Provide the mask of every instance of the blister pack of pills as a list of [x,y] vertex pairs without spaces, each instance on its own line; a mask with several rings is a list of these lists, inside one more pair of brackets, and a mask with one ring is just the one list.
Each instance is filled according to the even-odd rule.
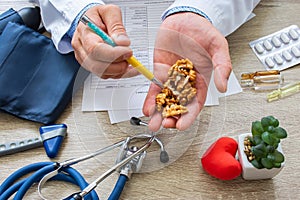
[[266,36],[260,38],[256,40],[249,43],[249,44],[253,51],[261,62],[265,66],[266,70],[283,70],[291,67],[296,65],[300,63],[300,32],[299,27],[295,25],[290,26],[285,28],[281,30]]

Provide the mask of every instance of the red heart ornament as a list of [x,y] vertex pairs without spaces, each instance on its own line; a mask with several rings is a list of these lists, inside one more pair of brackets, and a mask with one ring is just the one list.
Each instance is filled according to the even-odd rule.
[[201,159],[202,166],[205,171],[212,176],[222,180],[231,180],[239,176],[242,172],[242,168],[239,162],[235,159],[236,151],[237,153],[238,144],[233,138],[227,137],[221,137],[214,143],[213,143],[203,155]]

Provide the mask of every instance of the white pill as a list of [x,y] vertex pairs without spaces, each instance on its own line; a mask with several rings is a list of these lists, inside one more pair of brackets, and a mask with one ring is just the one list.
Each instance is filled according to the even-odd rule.
[[282,58],[279,54],[275,54],[273,58],[274,58],[275,62],[280,65],[283,64],[284,60]]
[[289,32],[290,37],[294,40],[297,40],[299,37],[298,33],[295,29],[291,29]]
[[257,45],[256,43],[254,47],[257,52],[257,53],[262,54],[264,51],[264,49],[260,43],[257,43]]
[[274,36],[271,41],[272,41],[273,45],[278,48],[279,47],[281,46],[281,43],[278,37]]
[[290,61],[291,61],[293,57],[292,56],[289,52],[289,51],[286,50],[282,52],[282,56],[283,56],[285,60]]
[[284,42],[282,43],[288,44],[290,40],[287,34],[286,33],[282,33],[280,36],[280,39]]
[[15,148],[17,146],[16,143],[11,143],[10,146],[10,148]]
[[266,39],[263,43],[263,47],[264,46],[266,50],[270,51],[273,47],[271,43],[267,40]]
[[7,147],[3,144],[1,145],[0,146],[0,150],[5,150],[6,148]]
[[267,57],[265,60],[265,62],[269,68],[272,68],[276,65],[275,64],[272,59],[271,57]]
[[298,48],[294,46],[294,47],[291,48],[291,52],[295,55],[294,56],[298,58],[299,56],[300,58],[300,52]]

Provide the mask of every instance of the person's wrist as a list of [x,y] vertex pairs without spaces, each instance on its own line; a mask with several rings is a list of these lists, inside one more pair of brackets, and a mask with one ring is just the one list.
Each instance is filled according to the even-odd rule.
[[209,21],[210,22],[212,22],[210,18],[202,11],[196,8],[188,6],[176,6],[178,7],[174,7],[166,11],[162,17],[162,20],[166,19],[169,16],[177,13],[184,12],[191,12],[199,15],[203,17]]

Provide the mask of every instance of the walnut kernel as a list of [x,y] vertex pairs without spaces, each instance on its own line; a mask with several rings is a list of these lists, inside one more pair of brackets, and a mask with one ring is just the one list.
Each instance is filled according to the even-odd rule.
[[196,94],[196,90],[195,86],[196,80],[196,72],[193,68],[193,65],[191,61],[187,59],[181,59],[176,62],[168,71],[168,79],[163,86],[165,87],[156,97],[156,106],[158,111],[162,111],[163,117],[169,117],[179,115],[188,112],[187,108],[185,107],[193,98]]

